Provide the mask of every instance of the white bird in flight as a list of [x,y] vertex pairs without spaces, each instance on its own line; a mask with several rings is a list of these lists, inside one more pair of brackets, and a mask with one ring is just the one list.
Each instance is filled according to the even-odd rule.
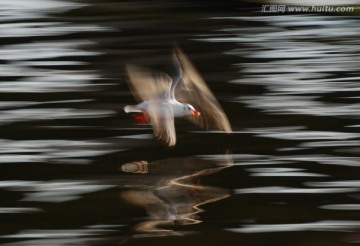
[[123,108],[126,113],[136,113],[132,118],[141,123],[151,122],[155,137],[165,144],[168,148],[176,145],[176,135],[174,121],[174,117],[185,117],[195,124],[203,128],[223,131],[227,133],[231,133],[231,127],[228,118],[212,93],[189,59],[180,49],[176,47],[173,54],[173,59],[176,66],[176,71],[172,78],[165,73],[151,71],[131,65],[125,65],[128,84],[135,98],[140,103],[136,105],[128,105]]

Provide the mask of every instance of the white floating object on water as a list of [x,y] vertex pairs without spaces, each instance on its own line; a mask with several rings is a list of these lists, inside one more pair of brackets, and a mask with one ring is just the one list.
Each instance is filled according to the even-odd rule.
[[148,162],[144,160],[140,161],[135,161],[130,163],[126,163],[121,166],[121,171],[128,173],[148,173]]

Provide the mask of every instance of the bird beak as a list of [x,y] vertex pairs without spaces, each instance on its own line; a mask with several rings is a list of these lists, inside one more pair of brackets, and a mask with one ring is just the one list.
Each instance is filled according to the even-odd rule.
[[195,110],[192,111],[192,115],[194,116],[198,116],[197,117],[201,115],[200,111],[199,111],[195,109]]

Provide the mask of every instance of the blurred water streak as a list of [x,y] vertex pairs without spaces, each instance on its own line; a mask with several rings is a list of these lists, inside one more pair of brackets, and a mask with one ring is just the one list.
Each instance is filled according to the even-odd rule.
[[[157,245],[181,244],[216,245],[225,241],[230,245],[287,245],[294,245],[287,238],[299,236],[298,245],[349,245],[359,241],[359,211],[360,188],[358,170],[360,162],[359,105],[360,20],[354,16],[331,16],[310,14],[294,15],[258,15],[261,6],[248,7],[247,3],[219,3],[211,1],[206,7],[201,1],[185,2],[101,1],[14,0],[0,2],[0,195],[0,240],[1,245],[148,245],[150,236]],[[172,72],[169,56],[174,40],[191,57],[229,117],[234,133],[229,136],[217,131],[204,131],[181,120],[177,121],[178,143],[174,149],[166,150],[154,140],[150,125],[136,125],[122,110],[122,106],[135,102],[123,77],[122,64],[132,63]]]

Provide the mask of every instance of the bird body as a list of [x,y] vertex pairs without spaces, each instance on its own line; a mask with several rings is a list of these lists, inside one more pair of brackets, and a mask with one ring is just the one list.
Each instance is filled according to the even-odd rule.
[[[150,107],[154,107],[154,106],[159,109],[168,108],[172,113],[174,117],[182,117],[191,114],[201,114],[197,110],[192,107],[188,107],[192,105],[181,103],[173,99],[157,99],[153,100],[145,101],[135,105],[128,105],[124,107],[124,111],[127,113],[132,113],[130,112],[137,113],[135,112],[144,113],[149,113],[149,111],[151,111]],[[168,117],[168,112],[165,110],[160,110],[157,112],[159,117],[164,118]]]
[[[171,77],[162,73],[155,73],[130,65],[126,65],[126,70],[128,79],[128,83],[135,97],[140,102],[135,105],[128,105],[123,108],[126,113],[136,113],[133,117],[136,121],[143,123],[151,122],[154,131],[154,135],[169,147],[176,145],[176,136],[174,122],[174,118],[179,117],[186,117],[194,123],[204,128],[213,128],[230,133],[231,129],[228,119],[215,98],[187,57],[179,48],[175,48],[173,58],[174,63],[176,67],[176,73]],[[195,108],[200,108],[200,111]]]

